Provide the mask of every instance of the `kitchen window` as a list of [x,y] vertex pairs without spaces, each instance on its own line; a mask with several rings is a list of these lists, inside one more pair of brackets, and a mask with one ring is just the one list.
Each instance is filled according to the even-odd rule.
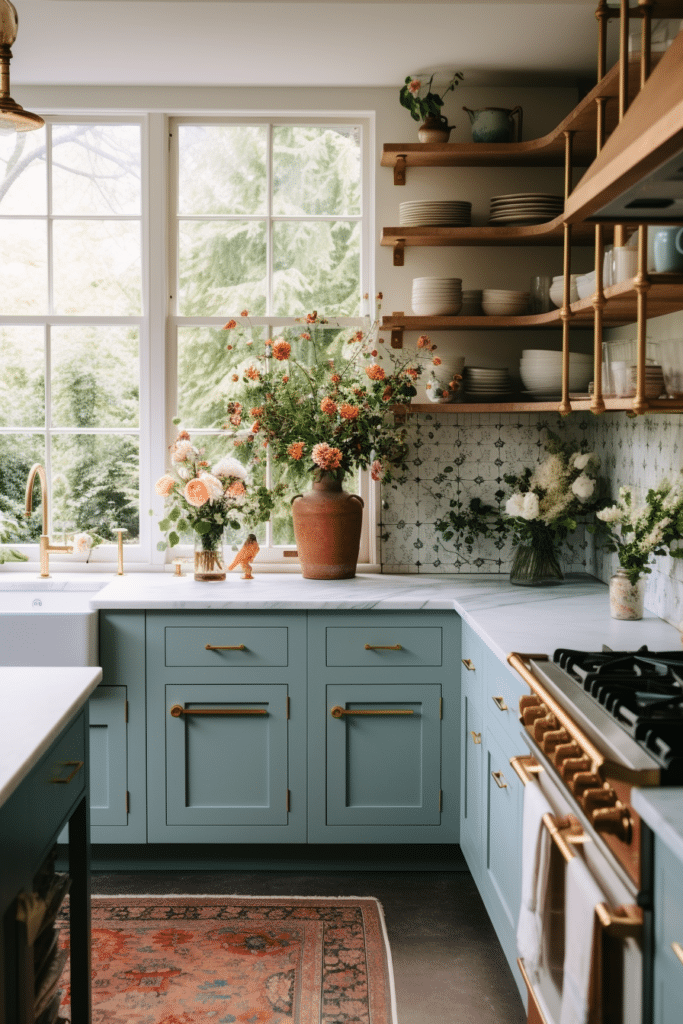
[[[93,566],[114,559],[115,528],[125,527],[126,559],[152,565],[189,552],[189,545],[163,554],[156,549],[161,536],[148,510],[162,511],[152,486],[166,466],[176,415],[211,458],[225,448],[224,426],[235,371],[223,325],[234,317],[246,326],[256,345],[314,309],[332,321],[329,345],[334,345],[341,329],[360,326],[369,310],[370,178],[366,127],[360,118],[174,118],[153,114],[135,117],[47,117],[44,130],[0,138],[0,262],[5,280],[0,305],[0,428],[4,457],[0,466],[0,512],[18,519],[22,533],[9,543],[35,558],[41,517],[23,520],[25,482],[33,462],[45,464],[51,489],[50,532],[58,542],[62,534],[90,530],[104,541],[90,555]],[[261,558],[290,565],[293,540],[289,510],[283,506],[260,532]],[[370,562],[374,521],[372,484],[359,479],[354,487],[370,507],[360,561]],[[278,476],[266,459],[261,467],[265,479],[275,482]]]

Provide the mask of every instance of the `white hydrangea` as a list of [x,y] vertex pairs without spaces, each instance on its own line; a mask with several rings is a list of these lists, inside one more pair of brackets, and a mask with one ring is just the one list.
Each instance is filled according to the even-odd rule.
[[207,472],[201,472],[199,478],[206,487],[209,494],[209,500],[212,501],[220,500],[223,496],[223,486],[217,476],[211,474]]
[[248,475],[246,469],[235,457],[225,456],[212,467],[212,472],[215,477],[225,477],[236,478],[246,480]]
[[524,505],[524,495],[516,492],[510,497],[506,503],[505,510],[507,515],[513,517],[521,516]]
[[536,519],[539,517],[540,509],[539,499],[533,491],[531,491],[524,494],[523,499],[521,515],[523,519],[530,520]]
[[190,441],[181,439],[174,444],[171,454],[172,461],[178,463],[187,461],[188,459],[198,457],[198,450],[192,445]]
[[571,487],[572,493],[582,501],[586,501],[593,495],[595,488],[595,481],[590,477],[582,472],[573,482]]
[[596,513],[597,518],[606,523],[613,523],[620,522],[622,517],[622,509],[617,505],[613,505],[613,506],[599,510]]
[[80,554],[86,554],[92,549],[92,538],[89,533],[83,532],[75,535],[73,539],[73,551]]
[[600,461],[597,455],[591,452],[586,453],[576,452],[570,458],[569,465],[581,471],[588,469],[597,470],[600,465]]

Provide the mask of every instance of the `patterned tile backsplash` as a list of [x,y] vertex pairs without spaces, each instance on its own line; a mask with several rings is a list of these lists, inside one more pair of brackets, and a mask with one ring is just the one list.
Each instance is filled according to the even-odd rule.
[[[409,419],[410,477],[406,484],[396,489],[383,487],[379,527],[380,557],[384,573],[508,573],[511,561],[511,544],[481,540],[470,550],[444,540],[433,525],[448,510],[450,500],[456,498],[466,503],[474,496],[493,503],[496,490],[507,488],[502,477],[541,461],[545,454],[544,442],[548,429],[579,445],[582,440],[601,457],[603,474],[611,494],[616,497],[620,485],[627,484],[644,490],[683,468],[683,417],[674,415],[628,418],[622,413],[599,417],[576,413],[564,419],[555,414],[445,413],[419,413]],[[647,581],[646,608],[676,625],[683,619],[683,561],[660,557]],[[588,572],[607,582],[617,565],[613,555],[595,548],[593,537],[580,527],[561,549],[561,561],[564,572]]]

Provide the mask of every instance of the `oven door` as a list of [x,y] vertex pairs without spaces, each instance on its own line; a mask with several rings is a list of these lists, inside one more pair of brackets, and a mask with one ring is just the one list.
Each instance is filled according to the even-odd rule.
[[643,1024],[642,965],[642,913],[636,905],[637,893],[631,880],[621,871],[597,833],[590,835],[579,816],[584,817],[571,796],[556,779],[542,752],[536,748],[530,756],[512,758],[511,765],[526,785],[539,786],[553,812],[543,816],[543,826],[550,833],[548,878],[544,901],[539,911],[542,922],[541,952],[538,969],[528,971],[523,960],[518,961],[528,989],[528,1024],[562,1024],[565,949],[566,867],[572,857],[581,857],[604,898],[596,904],[593,922],[588,922],[583,942],[590,943],[592,923],[594,939],[590,976],[588,1024]]

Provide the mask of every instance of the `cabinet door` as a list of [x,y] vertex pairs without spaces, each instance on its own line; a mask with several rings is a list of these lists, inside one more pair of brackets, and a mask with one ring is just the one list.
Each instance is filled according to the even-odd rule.
[[[327,825],[391,826],[440,825],[441,754],[440,685],[327,685],[327,721],[318,725],[327,731]],[[341,717],[332,717],[334,708],[343,710]]]
[[482,741],[482,725],[481,712],[478,706],[467,693],[463,691],[461,707],[462,737],[461,742],[461,808],[460,845],[472,875],[479,886],[483,868],[482,823],[483,815],[482,773],[484,752]]
[[[286,825],[288,812],[287,686],[275,684],[174,684],[166,686],[165,730],[166,740],[166,822],[167,826]],[[178,708],[183,711],[177,718],[170,711]]]
[[486,737],[486,751],[485,805],[487,814],[486,829],[486,869],[484,885],[489,888],[495,906],[502,913],[492,913],[490,904],[485,900],[497,930],[502,927],[511,935],[516,929],[521,893],[522,811],[523,787],[518,777],[509,764],[510,752],[496,742],[489,731]]
[[121,686],[99,686],[91,696],[89,707],[90,804],[92,825],[127,825],[127,748],[126,725],[126,688]]
[[683,964],[674,951],[672,944],[676,944],[679,950],[683,947],[683,864],[661,840],[657,839],[655,847],[655,904],[654,908],[655,946],[654,971],[654,1024],[680,1024],[683,1004]]

